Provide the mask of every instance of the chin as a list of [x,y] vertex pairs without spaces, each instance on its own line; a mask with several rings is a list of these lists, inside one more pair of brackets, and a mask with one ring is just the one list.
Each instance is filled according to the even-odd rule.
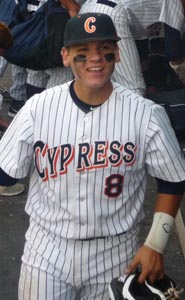
[[106,78],[100,80],[98,79],[99,80],[94,79],[94,80],[92,79],[88,81],[86,80],[87,85],[90,87],[90,86],[96,88],[100,88],[106,85],[109,80]]

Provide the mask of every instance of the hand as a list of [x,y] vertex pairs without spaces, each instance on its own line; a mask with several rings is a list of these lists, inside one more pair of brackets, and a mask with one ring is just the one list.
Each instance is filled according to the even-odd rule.
[[134,271],[139,266],[141,266],[141,273],[138,279],[139,284],[140,283],[144,283],[145,280],[148,279],[153,283],[156,279],[161,279],[164,275],[163,259],[163,255],[145,246],[142,246],[136,254],[133,260],[129,265],[125,271],[126,273],[130,273]]
[[60,4],[64,6],[68,12],[70,16],[71,17],[72,17],[78,14],[78,13],[80,9],[80,5],[74,0],[59,0]]

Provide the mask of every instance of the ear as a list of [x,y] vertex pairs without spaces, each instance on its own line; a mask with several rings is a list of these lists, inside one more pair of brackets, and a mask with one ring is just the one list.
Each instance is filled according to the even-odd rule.
[[116,42],[115,53],[115,62],[120,62],[119,48],[117,43]]
[[64,47],[63,47],[61,51],[61,52],[63,63],[65,67],[69,67],[70,65],[69,53],[69,49]]

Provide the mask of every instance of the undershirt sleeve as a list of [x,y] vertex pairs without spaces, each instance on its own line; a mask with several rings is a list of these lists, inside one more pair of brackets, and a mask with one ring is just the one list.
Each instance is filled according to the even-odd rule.
[[7,174],[0,168],[0,186],[10,186],[16,184],[18,181],[18,179],[16,179],[12,177],[11,177]]
[[168,194],[177,195],[182,195],[184,193],[185,189],[185,181],[177,182],[170,182],[166,181],[156,178],[155,178],[157,183],[157,187],[158,193]]

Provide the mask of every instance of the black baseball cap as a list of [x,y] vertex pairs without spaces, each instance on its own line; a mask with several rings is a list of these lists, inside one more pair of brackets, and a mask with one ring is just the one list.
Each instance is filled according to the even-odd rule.
[[75,45],[92,41],[104,40],[119,41],[120,39],[117,34],[116,31],[115,27],[112,20],[108,15],[100,13],[83,13],[85,14],[80,14],[70,19],[69,20],[66,26],[64,34],[64,47]]

